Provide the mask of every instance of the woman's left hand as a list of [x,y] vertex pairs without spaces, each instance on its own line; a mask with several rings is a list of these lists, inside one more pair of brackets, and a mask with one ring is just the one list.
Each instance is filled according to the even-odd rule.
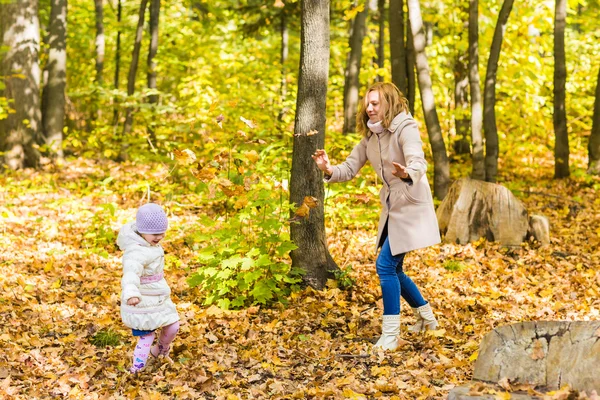
[[393,165],[395,169],[392,173],[395,176],[399,178],[404,179],[409,178],[409,175],[405,166],[395,162],[392,162]]

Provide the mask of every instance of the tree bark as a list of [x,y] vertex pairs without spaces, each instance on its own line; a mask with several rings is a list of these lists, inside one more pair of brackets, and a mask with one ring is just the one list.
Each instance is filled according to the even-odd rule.
[[286,14],[284,10],[282,10],[280,16],[281,19],[280,24],[281,48],[280,54],[281,70],[281,82],[280,86],[281,108],[278,118],[280,122],[289,110],[285,105],[285,101],[287,96],[287,70],[286,66],[288,58],[289,52],[289,34],[288,30]]
[[456,54],[454,76],[455,74],[455,86],[454,90],[455,106],[455,128],[457,138],[453,145],[454,150],[456,154],[470,154],[469,127],[470,129],[468,90],[469,83],[467,62],[469,57],[463,53]]
[[496,182],[498,166],[499,145],[495,114],[495,94],[498,64],[506,24],[513,6],[514,0],[504,0],[498,18],[491,46],[486,75],[484,93],[484,119],[485,151],[486,181],[491,182]]
[[103,72],[105,52],[105,40],[103,18],[103,0],[94,0],[95,6],[95,15],[96,37],[95,41],[96,57],[96,65],[95,63],[96,74],[95,81],[100,87],[103,83]]
[[[157,53],[158,49],[159,24],[160,4],[160,0],[151,0],[150,7],[149,29],[150,41],[147,62],[147,78],[148,88],[156,90],[157,88],[157,78],[155,57]],[[154,94],[150,94],[148,97],[148,101],[150,105],[155,106],[158,102],[158,95]],[[154,143],[156,142],[155,133],[151,123],[148,128],[150,135],[150,140]]]
[[414,46],[416,57],[416,62],[418,77],[418,82],[426,125],[432,149],[434,164],[434,195],[439,199],[443,199],[447,193],[450,183],[449,170],[449,163],[434,100],[432,85],[425,48],[425,38],[420,8],[419,0],[408,0],[410,25],[414,39]]
[[[117,18],[118,26],[115,50],[115,68],[114,81],[113,79],[115,89],[119,88],[120,63],[121,43],[121,32],[122,8],[122,1],[118,0],[117,13]],[[113,120],[113,126],[118,127],[119,115],[116,97],[114,101]]]
[[[303,0],[302,6],[301,52],[294,133],[293,154],[290,188],[290,201],[300,207],[305,196],[317,197],[319,205],[311,210],[308,218],[291,225],[291,238],[299,248],[291,251],[292,267],[305,269],[304,281],[313,288],[322,289],[331,275],[330,271],[338,268],[330,255],[326,244],[323,207],[324,191],[321,172],[317,167],[311,157],[316,149],[324,147],[325,137],[325,123],[326,101],[329,61],[329,0]],[[309,136],[304,134],[315,129],[319,134]]]
[[390,0],[389,13],[390,56],[391,60],[391,69],[392,81],[406,97],[408,95],[407,70],[405,35],[404,13],[403,8],[404,4],[404,0]]
[[[378,0],[378,24],[379,32],[378,37],[377,58],[377,62],[378,68],[383,68],[385,60],[385,4],[386,0]],[[380,74],[378,74],[377,79],[378,82],[382,82],[384,77]],[[365,11],[367,8],[365,5]]]
[[406,20],[408,25],[407,34],[406,48],[407,54],[406,60],[407,80],[407,87],[408,85],[407,94],[407,98],[409,102],[409,109],[411,114],[414,115],[415,113],[415,103],[417,82],[416,75],[416,56],[414,46],[414,42],[408,14]]
[[567,0],[556,0],[555,9],[554,40],[554,57],[555,61],[554,74],[554,112],[553,119],[555,135],[555,149],[554,153],[555,159],[555,178],[564,178],[569,176],[569,141],[567,129],[567,119],[565,106],[566,98],[566,82],[565,39],[566,12]]
[[485,180],[485,160],[483,144],[482,119],[482,106],[480,82],[478,63],[479,63],[478,48],[478,0],[469,0],[469,57],[468,68],[471,104],[471,121],[472,153],[473,164],[471,178],[478,180]]
[[[128,75],[128,79],[127,90],[128,96],[132,96],[135,92],[135,83],[138,64],[143,33],[144,18],[148,0],[141,0],[139,12],[138,21],[134,46],[132,53],[132,58]],[[119,156],[119,160],[123,161],[127,160],[127,139],[132,127],[133,119],[133,107],[128,107],[126,111],[126,117],[123,129],[121,151]]]
[[592,129],[588,145],[589,162],[588,167],[588,174],[600,175],[600,67],[599,69],[595,94]]
[[49,30],[49,49],[47,65],[47,83],[43,91],[42,104],[42,121],[44,130],[45,142],[48,147],[48,151],[51,157],[60,159],[64,156],[62,147],[66,97],[65,93],[66,85],[66,65],[67,61],[66,44],[67,20],[67,0],[52,0]]
[[362,56],[362,44],[365,34],[366,27],[367,7],[365,6],[363,10],[357,13],[352,25],[350,36],[350,50],[347,59],[347,64],[345,74],[344,97],[344,118],[343,133],[356,132],[356,116],[359,97],[360,84],[359,79]]
[[7,118],[0,121],[0,150],[4,153],[2,161],[11,169],[17,169],[29,167],[38,167],[40,155],[35,145],[41,141],[42,133],[40,99],[40,79],[41,73],[39,63],[40,33],[38,14],[38,0],[18,0],[11,3],[0,3],[0,39],[7,50],[0,59],[0,75],[5,77],[5,87],[1,96],[6,97],[9,102],[9,106],[14,112],[8,114]]

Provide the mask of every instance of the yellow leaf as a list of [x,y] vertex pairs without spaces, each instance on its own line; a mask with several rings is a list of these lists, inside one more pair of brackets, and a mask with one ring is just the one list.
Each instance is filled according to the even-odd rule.
[[249,128],[253,129],[257,126],[255,122],[251,120],[249,120],[241,116],[240,115],[240,120],[246,124]]
[[252,150],[245,153],[245,156],[248,161],[252,163],[256,163],[259,159],[259,155],[258,154],[255,150]]
[[512,396],[511,395],[509,392],[504,392],[500,393],[496,393],[495,398],[495,400],[510,400]]
[[477,359],[478,355],[478,351],[476,351],[469,357],[469,361],[473,362],[474,361]]
[[52,289],[57,289],[61,287],[62,285],[62,281],[59,277],[56,281],[55,280],[51,286]]

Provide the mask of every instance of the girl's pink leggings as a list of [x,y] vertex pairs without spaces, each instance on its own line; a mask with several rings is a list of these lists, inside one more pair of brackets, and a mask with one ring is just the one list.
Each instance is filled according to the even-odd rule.
[[179,329],[180,325],[179,321],[178,321],[162,328],[157,345],[151,347],[155,337],[155,332],[139,337],[138,342],[134,350],[133,357],[133,365],[131,368],[131,372],[135,372],[139,371],[145,367],[150,353],[156,357],[160,355],[168,355],[170,349],[170,345],[174,339]]

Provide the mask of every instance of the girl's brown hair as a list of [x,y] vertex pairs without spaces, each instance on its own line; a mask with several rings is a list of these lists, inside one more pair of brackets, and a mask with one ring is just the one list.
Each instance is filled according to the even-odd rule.
[[367,123],[370,119],[367,113],[368,101],[368,94],[373,91],[377,91],[379,94],[380,110],[382,126],[387,129],[395,117],[402,112],[409,113],[408,103],[407,99],[397,87],[394,83],[384,82],[378,82],[369,87],[363,98],[363,101],[359,104],[359,108],[356,119],[357,125],[357,131],[361,133],[366,137],[370,137],[372,133],[368,128]]

